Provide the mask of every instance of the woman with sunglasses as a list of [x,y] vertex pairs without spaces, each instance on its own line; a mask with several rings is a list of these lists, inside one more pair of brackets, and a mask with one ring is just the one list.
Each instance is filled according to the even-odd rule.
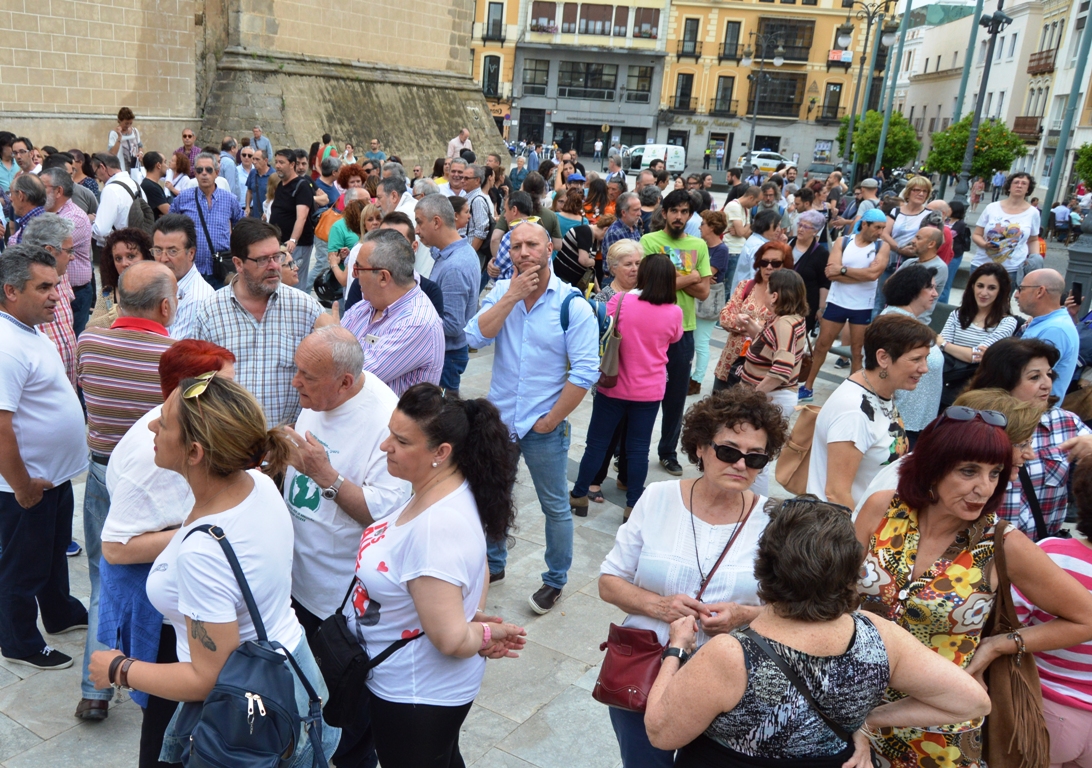
[[[900,625],[926,646],[979,678],[992,661],[1004,655],[1064,648],[1092,639],[1092,595],[1017,529],[1006,529],[1002,542],[1010,581],[1026,596],[1057,619],[1011,633],[982,637],[983,625],[994,604],[998,574],[994,558],[999,507],[1013,467],[1013,446],[1005,431],[1007,418],[1000,412],[952,406],[923,430],[916,448],[902,463],[896,490],[876,493],[867,500],[855,522],[858,540],[867,548],[859,585],[863,608]],[[922,758],[932,758],[934,764],[961,767],[981,764],[982,718],[927,729],[895,727],[871,734],[873,747],[895,768],[919,768]],[[905,695],[892,686],[885,698],[898,702]]]
[[[94,652],[89,673],[97,686],[124,685],[160,698],[183,702],[204,702],[230,655],[242,643],[258,637],[237,580],[219,544],[208,532],[188,533],[205,524],[221,527],[234,550],[270,639],[288,648],[317,693],[325,700],[329,695],[291,604],[291,569],[293,533],[291,516],[272,477],[285,472],[292,444],[281,430],[267,430],[264,412],[254,396],[234,381],[212,372],[181,381],[149,428],[154,433],[155,465],[184,476],[194,501],[181,526],[155,560],[147,580],[147,594],[152,605],[170,622],[177,638],[177,663],[165,664],[126,660],[120,651]],[[178,731],[180,721],[193,725],[192,704],[187,704],[166,733],[161,760],[180,763],[182,748],[189,735]],[[302,726],[290,764],[295,768],[313,764],[312,747]],[[332,755],[341,731],[327,726],[321,730],[325,755]],[[297,702],[308,699],[301,682],[293,675]]]
[[[759,537],[769,521],[764,498],[749,490],[762,469],[777,455],[787,436],[787,426],[779,409],[754,389],[742,385],[726,391],[716,392],[691,406],[684,419],[681,441],[689,460],[699,468],[699,478],[652,483],[638,501],[628,522],[617,530],[615,545],[601,566],[599,597],[627,613],[623,626],[656,631],[660,644],[668,643],[670,624],[683,616],[699,620],[694,644],[699,647],[716,635],[729,632],[752,621],[760,611],[754,563]],[[624,767],[665,768],[674,764],[674,749],[658,749],[651,744],[642,713],[609,708]],[[701,601],[695,598],[705,583]]]
[[774,272],[783,268],[793,269],[793,250],[785,243],[770,241],[760,246],[755,252],[753,266],[755,271],[753,279],[740,281],[720,313],[720,323],[728,332],[728,337],[715,370],[714,392],[739,384],[739,376],[732,372],[742,364],[742,358],[750,341],[746,328],[740,324],[741,315],[751,319],[761,328],[765,328],[776,317],[769,306],[768,280]]
[[[1001,388],[1021,401],[1035,403],[1045,409],[1031,439],[1031,449],[1036,455],[1024,466],[1021,476],[1008,484],[998,511],[999,516],[1035,540],[1060,533],[1065,518],[1068,498],[1067,490],[1071,463],[1078,460],[1092,461],[1092,432],[1078,416],[1052,402],[1053,365],[1057,362],[1059,353],[1053,345],[1037,339],[1008,338],[996,342],[985,351],[978,369],[967,386],[969,391],[987,388]],[[1035,505],[1040,509],[1042,526],[1036,520]]]

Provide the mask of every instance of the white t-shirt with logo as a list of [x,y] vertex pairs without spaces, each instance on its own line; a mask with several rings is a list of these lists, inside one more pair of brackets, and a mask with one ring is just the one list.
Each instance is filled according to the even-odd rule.
[[156,559],[147,580],[146,590],[150,602],[172,625],[177,635],[177,655],[180,662],[189,662],[191,658],[185,619],[221,624],[238,621],[240,641],[255,640],[257,635],[237,580],[219,543],[208,533],[198,532],[186,539],[187,532],[204,523],[222,528],[240,563],[270,640],[279,642],[291,651],[298,646],[304,632],[291,605],[291,573],[293,549],[293,531],[291,519],[278,489],[271,479],[256,470],[246,473],[253,479],[254,488],[242,503],[224,512],[202,517],[179,529],[165,549]]
[[1033,206],[1018,214],[1007,214],[1003,209],[1000,201],[988,204],[978,219],[976,226],[983,228],[983,235],[989,246],[988,250],[976,245],[975,255],[972,262],[972,269],[992,261],[998,263],[1010,272],[1014,271],[1026,261],[1028,254],[1028,239],[1039,234],[1041,223],[1040,211]]
[[[855,282],[851,283],[831,281],[827,302],[843,309],[858,310],[873,308],[878,279],[866,282]],[[871,266],[876,256],[877,250],[881,243],[878,240],[863,247],[857,244],[855,235],[846,240],[842,250],[842,266],[852,269],[863,269]]]
[[[349,626],[373,658],[397,640],[411,637],[421,631],[421,621],[407,587],[410,580],[425,576],[448,582],[460,588],[466,621],[473,620],[486,580],[486,540],[476,504],[467,482],[402,526],[397,524],[405,507],[367,528],[361,538],[356,570],[357,582],[344,611]],[[406,644],[373,670],[367,686],[377,696],[391,702],[457,707],[473,700],[479,692],[486,660],[477,655],[462,660],[443,654],[425,637]]]
[[[352,485],[361,486],[372,518],[378,521],[408,500],[411,485],[388,474],[386,454],[379,447],[389,434],[389,421],[399,399],[386,384],[373,374],[365,374],[362,390],[337,408],[323,412],[303,409],[294,427],[301,436],[309,432],[325,447],[332,466],[345,478],[342,488]],[[295,536],[292,595],[305,608],[321,620],[336,612],[353,576],[363,526],[343,511],[335,501],[321,498],[321,488],[310,478],[289,467],[285,475],[284,496],[291,514]]]

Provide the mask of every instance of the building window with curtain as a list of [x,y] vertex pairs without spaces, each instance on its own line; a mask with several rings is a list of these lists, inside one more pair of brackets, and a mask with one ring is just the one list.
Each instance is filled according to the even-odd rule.
[[626,37],[628,28],[628,7],[618,6],[615,10],[615,15],[613,31],[613,35],[617,37]]
[[487,97],[499,97],[500,65],[500,57],[490,55],[483,58],[482,86],[483,94]]
[[564,33],[575,33],[577,30],[577,19],[578,3],[565,3],[563,7],[563,14],[561,30]]
[[534,0],[531,7],[531,12],[530,27],[531,31],[552,32],[557,32],[556,22],[557,6],[556,2],[547,2],[544,0]]
[[611,21],[613,13],[613,7],[609,5],[599,5],[583,3],[580,8],[580,15],[578,29],[580,34],[602,35],[609,36],[611,32]]
[[660,17],[660,9],[636,8],[635,12],[633,36],[648,39],[656,39],[658,36],[658,29]]

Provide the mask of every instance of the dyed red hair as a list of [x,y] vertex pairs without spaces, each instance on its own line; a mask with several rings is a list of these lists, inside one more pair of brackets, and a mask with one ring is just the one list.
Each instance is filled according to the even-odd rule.
[[755,253],[753,265],[755,270],[755,278],[756,282],[762,282],[760,262],[763,258],[772,259],[780,255],[783,263],[782,269],[792,270],[794,262],[792,247],[784,243],[777,241],[768,241],[759,247]]
[[921,510],[930,504],[929,494],[936,484],[963,462],[973,461],[990,465],[1001,464],[1002,468],[995,490],[984,506],[982,514],[993,512],[998,508],[1008,487],[1012,466],[1012,444],[1003,428],[990,425],[978,417],[968,422],[947,419],[942,415],[933,421],[921,432],[914,449],[902,462],[899,468],[898,494],[912,509]]
[[165,351],[160,358],[158,368],[161,381],[161,389],[165,401],[182,380],[195,377],[204,373],[221,370],[226,363],[235,363],[236,359],[231,351],[210,342],[194,339],[184,339],[176,342]]

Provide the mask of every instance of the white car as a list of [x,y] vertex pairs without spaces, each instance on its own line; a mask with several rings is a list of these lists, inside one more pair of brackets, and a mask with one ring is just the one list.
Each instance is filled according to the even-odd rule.
[[751,166],[756,165],[761,172],[766,173],[774,171],[780,163],[785,163],[792,166],[792,160],[783,156],[776,152],[762,151],[758,151],[741,155],[737,161],[739,166],[745,173],[749,172]]

